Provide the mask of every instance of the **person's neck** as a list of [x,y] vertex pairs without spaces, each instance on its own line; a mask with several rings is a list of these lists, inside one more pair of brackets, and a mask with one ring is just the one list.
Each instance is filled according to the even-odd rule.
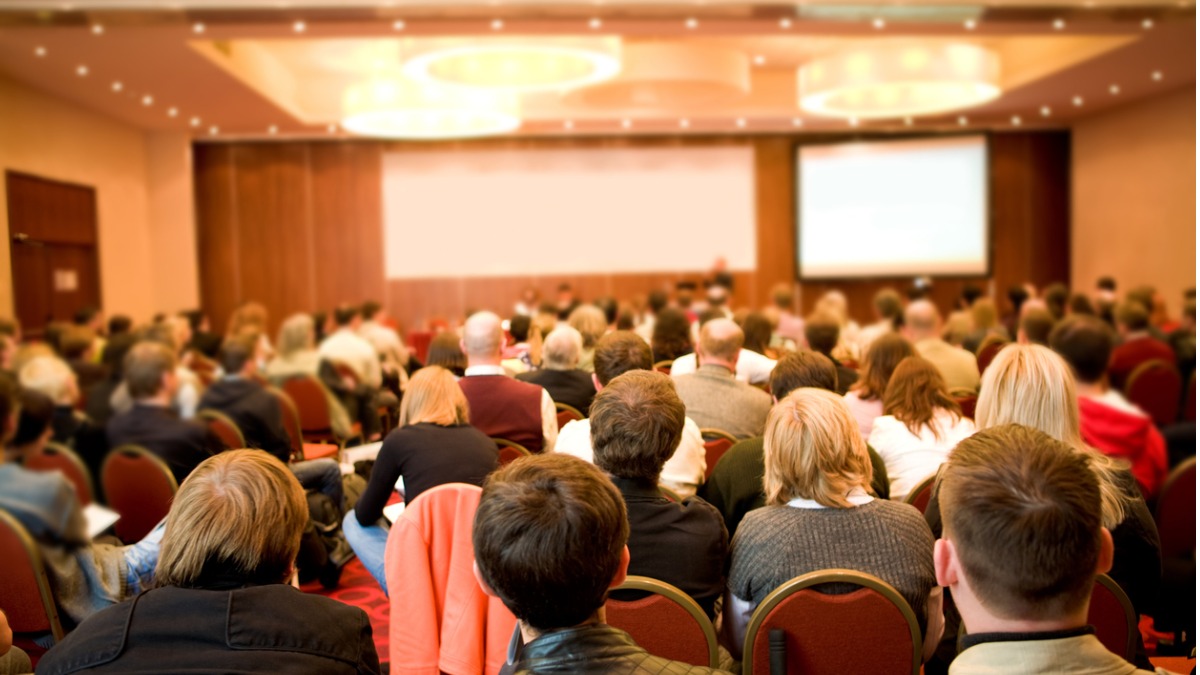
[[699,360],[699,367],[710,366],[718,366],[727,370],[731,373],[736,373],[736,364],[725,360],[702,357]]
[[968,634],[993,633],[1023,633],[1059,631],[1077,628],[1087,625],[1087,606],[1061,616],[1045,619],[1009,619],[995,616],[986,608],[981,603],[971,590],[960,584],[951,588],[952,595],[961,615]]
[[481,356],[467,355],[468,367],[485,366],[500,366],[502,360],[500,354],[493,355]]
[[1102,396],[1109,391],[1108,383],[1104,378],[1096,382],[1088,383],[1077,380],[1076,383],[1077,395],[1089,397],[1093,398]]
[[135,400],[138,405],[154,407],[169,407],[171,404],[171,396],[165,392],[161,392],[153,396]]
[[[523,642],[529,644],[544,634],[544,631],[531,627],[524,621],[519,621],[518,624],[521,631]],[[576,628],[605,623],[605,610],[602,605],[589,618],[577,625],[563,628]]]

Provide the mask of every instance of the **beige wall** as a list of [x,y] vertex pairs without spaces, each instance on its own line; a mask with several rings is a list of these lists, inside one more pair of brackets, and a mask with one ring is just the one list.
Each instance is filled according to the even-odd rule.
[[[198,305],[189,143],[186,135],[150,134],[0,77],[0,171],[12,170],[96,188],[97,199],[101,296],[105,311],[126,313],[141,321],[158,312]],[[0,315],[10,316],[14,312],[7,207],[0,206]],[[3,183],[0,179],[0,205],[7,204]]]
[[1099,276],[1114,275],[1121,290],[1148,283],[1163,292],[1172,313],[1180,311],[1182,290],[1196,284],[1196,130],[1195,85],[1187,88],[1086,119],[1073,126],[1072,151],[1072,287],[1090,290]]

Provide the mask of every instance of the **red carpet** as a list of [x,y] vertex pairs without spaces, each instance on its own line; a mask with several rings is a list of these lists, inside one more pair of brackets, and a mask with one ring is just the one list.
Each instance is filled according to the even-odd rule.
[[378,584],[356,557],[345,566],[338,588],[328,592],[317,582],[301,585],[301,591],[322,595],[358,607],[367,613],[372,627],[375,644],[381,663],[387,663],[389,658],[388,643],[390,602]]

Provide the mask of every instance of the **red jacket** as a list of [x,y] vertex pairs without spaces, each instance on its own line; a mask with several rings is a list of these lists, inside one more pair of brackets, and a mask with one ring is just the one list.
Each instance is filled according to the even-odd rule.
[[1147,499],[1155,496],[1161,487],[1167,474],[1168,462],[1165,441],[1150,417],[1131,414],[1100,402],[1081,396],[1079,400],[1082,436],[1086,443],[1109,456],[1125,459],[1131,464],[1131,471]]

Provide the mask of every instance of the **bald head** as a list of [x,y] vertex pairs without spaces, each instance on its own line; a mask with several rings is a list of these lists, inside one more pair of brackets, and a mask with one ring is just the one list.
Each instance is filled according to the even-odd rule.
[[580,333],[575,328],[568,326],[560,326],[551,331],[546,337],[543,346],[543,367],[549,370],[573,370],[578,364],[583,347],[583,339]]
[[915,341],[931,337],[937,337],[940,332],[942,319],[935,305],[927,300],[919,300],[909,304],[905,312],[905,327],[911,340]]
[[744,335],[742,330],[733,320],[722,318],[707,321],[701,329],[698,350],[700,364],[713,363],[733,367],[744,342]]
[[499,363],[500,356],[503,343],[503,331],[500,318],[496,314],[489,312],[479,312],[469,317],[463,327],[462,349],[467,356],[469,365]]

